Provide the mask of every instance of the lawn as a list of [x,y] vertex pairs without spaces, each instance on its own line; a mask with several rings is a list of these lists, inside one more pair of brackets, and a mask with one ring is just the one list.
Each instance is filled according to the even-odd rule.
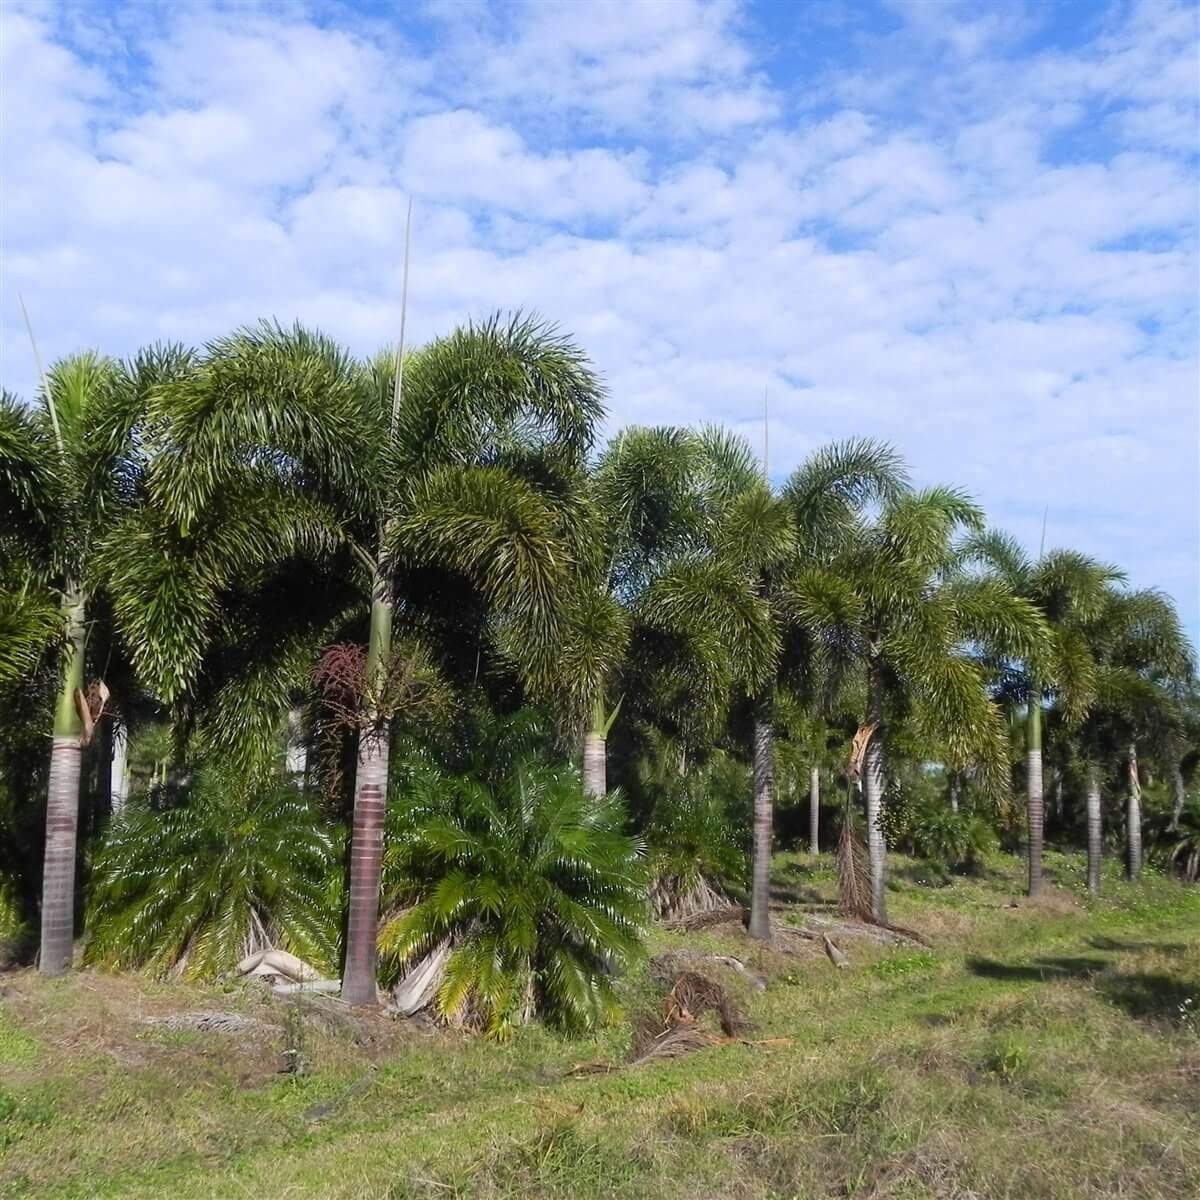
[[[1085,899],[1081,859],[1050,854],[1048,895],[1036,905],[1020,900],[1021,864],[995,857],[982,878],[944,880],[901,860],[894,864],[892,919],[927,936],[932,949],[839,939],[851,966],[837,971],[818,944],[783,937],[783,947],[764,952],[731,925],[694,933],[655,933],[649,953],[683,949],[735,956],[768,981],[764,991],[717,967],[752,1026],[737,1038],[677,1059],[630,1066],[631,1023],[662,1003],[649,963],[623,983],[628,1019],[582,1042],[531,1027],[505,1045],[379,1016],[348,1025],[300,1012],[241,983],[207,988],[83,972],[50,983],[27,971],[0,976],[0,1195],[50,1197],[561,1197],[916,1198],[943,1200],[1130,1197],[1194,1200],[1200,1190],[1200,894],[1152,874],[1137,886],[1106,876],[1104,900]],[[775,860],[778,926],[800,923],[835,894],[829,862],[788,854]],[[199,1009],[236,1013],[266,1024],[241,1033],[174,1031],[162,1018]],[[300,1076],[282,1072],[288,1048],[308,1066]]]

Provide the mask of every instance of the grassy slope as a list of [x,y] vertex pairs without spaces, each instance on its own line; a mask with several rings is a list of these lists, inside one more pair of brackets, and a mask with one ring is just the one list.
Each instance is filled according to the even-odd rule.
[[[1080,899],[1081,862],[1050,857],[1062,886],[1041,906],[1003,907],[1019,888],[1020,864],[997,859],[988,878],[932,888],[912,868],[896,887],[893,919],[929,934],[933,953],[843,942],[854,966],[836,972],[822,956],[762,955],[735,930],[688,936],[686,945],[738,954],[773,975],[766,992],[748,998],[754,1039],[789,1038],[785,1046],[726,1045],[658,1065],[581,1078],[563,1076],[574,1062],[627,1057],[629,1028],[613,1028],[587,1042],[568,1042],[535,1028],[503,1047],[376,1021],[369,1046],[305,1028],[313,1074],[298,1080],[277,1074],[282,1039],[167,1033],[142,1024],[144,1015],[199,1008],[233,1009],[281,1021],[253,990],[202,990],[85,974],[49,984],[27,973],[0,978],[0,1195],[52,1197],[447,1197],[451,1196],[676,1197],[1088,1197],[1191,1198],[1200,1194],[1200,1016],[1185,1015],[1200,1007],[1200,892],[1154,878],[1135,888],[1109,877],[1104,901]],[[805,903],[833,895],[829,870],[794,855],[776,863],[778,885]],[[654,1003],[651,982],[643,977],[629,983],[631,1011]],[[317,1122],[312,1107],[341,1098],[341,1106]],[[681,944],[679,935],[658,934],[653,950]]]

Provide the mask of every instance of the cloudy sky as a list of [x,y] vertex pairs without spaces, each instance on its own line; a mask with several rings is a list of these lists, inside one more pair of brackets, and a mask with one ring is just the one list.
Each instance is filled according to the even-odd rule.
[[611,423],[722,421],[760,438],[764,393],[769,395],[772,474],[780,476],[822,441],[859,433],[892,439],[922,482],[959,482],[1034,550],[1048,506],[1048,543],[1072,545],[1125,565],[1134,584],[1163,586],[1178,598],[1194,635],[1200,626],[1197,168],[1200,163],[1200,10],[1194,2],[880,0],[440,3],[122,4],[5,0],[0,18],[0,108],[3,179],[0,345],[5,385],[28,395],[35,379],[16,296],[23,292],[47,356],[90,345],[121,355],[158,338],[196,342],[263,315],[316,323],[364,353],[396,337],[406,197],[416,199],[409,325],[421,340],[500,306],[533,309],[570,330],[594,357],[609,386]]

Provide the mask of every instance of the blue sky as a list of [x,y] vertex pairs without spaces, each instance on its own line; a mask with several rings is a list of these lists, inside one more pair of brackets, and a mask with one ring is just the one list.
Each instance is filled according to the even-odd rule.
[[922,481],[961,483],[1033,549],[1048,506],[1048,543],[1072,545],[1123,565],[1137,586],[1161,586],[1176,596],[1194,636],[1200,628],[1200,395],[1198,379],[1200,11],[1193,2],[960,3],[955,0],[597,3],[46,4],[8,0],[0,14],[2,168],[0,338],[5,386],[29,394],[34,380],[15,293],[23,292],[48,356],[91,344],[120,355],[157,338],[196,342],[263,315],[314,322],[364,353],[396,336],[404,204],[416,199],[410,326],[421,340],[498,307],[533,308],[572,332],[591,353],[610,386],[611,423],[723,421],[759,438],[764,390],[770,394],[772,473],[781,474],[827,439],[867,433],[894,441]]

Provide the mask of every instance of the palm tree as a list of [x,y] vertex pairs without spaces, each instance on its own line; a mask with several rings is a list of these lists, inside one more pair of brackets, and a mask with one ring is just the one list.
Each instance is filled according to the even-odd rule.
[[[60,647],[48,778],[39,967],[45,975],[60,975],[71,963],[74,926],[76,855],[82,750],[102,712],[107,685],[84,689],[90,625],[110,611],[114,588],[97,561],[99,547],[123,515],[135,512],[141,503],[146,462],[140,443],[147,398],[153,389],[191,369],[191,356],[180,347],[155,347],[123,365],[89,351],[60,360],[44,376],[37,406],[26,410],[7,397],[0,406],[0,481],[9,542],[22,544],[25,576],[17,593],[8,592],[0,608],[18,626],[5,673],[29,669],[52,644]],[[57,622],[49,620],[49,602],[57,596]]]
[[861,670],[867,683],[865,719],[855,740],[856,764],[864,780],[873,915],[877,922],[886,923],[886,847],[881,823],[888,720],[904,719],[923,739],[944,745],[950,769],[977,764],[995,780],[1008,756],[1000,711],[989,695],[987,670],[979,648],[1031,657],[1043,655],[1048,634],[1037,608],[996,580],[964,576],[951,539],[957,529],[981,531],[984,518],[976,505],[955,489],[935,488],[887,497],[876,519],[858,524],[825,563],[800,572],[789,582],[790,604],[841,673]]
[[336,965],[337,903],[336,891],[337,835],[321,818],[313,803],[294,783],[276,774],[248,778],[233,768],[204,765],[190,782],[187,798],[160,811],[147,793],[115,817],[95,861],[85,960],[114,968],[147,967],[161,974],[176,971],[194,979],[229,973],[246,954],[279,944],[327,971]]
[[545,671],[551,689],[564,691],[567,712],[583,719],[583,780],[586,793],[599,797],[607,792],[607,737],[623,705],[623,693],[615,693],[635,630],[644,635],[644,625],[638,630],[639,608],[657,576],[695,546],[696,526],[695,494],[702,444],[691,431],[667,427],[628,427],[607,446],[585,483],[589,528],[580,543],[583,549],[564,608],[560,635],[553,647]]
[[1041,893],[1044,828],[1043,759],[1043,705],[1048,691],[1059,707],[1068,729],[1078,727],[1094,697],[1095,671],[1087,641],[1080,626],[1094,618],[1104,604],[1110,586],[1124,578],[1119,570],[1070,550],[1055,550],[1033,561],[1009,535],[991,529],[983,534],[969,536],[959,550],[964,558],[980,560],[1014,593],[1030,601],[1044,617],[1050,633],[1050,654],[1045,664],[1007,659],[1000,666],[1003,693],[1015,703],[1025,704],[1027,820],[1028,828],[1028,894],[1033,898]]
[[865,504],[897,495],[906,483],[902,469],[892,449],[864,439],[830,445],[812,456],[791,476],[778,496],[760,478],[749,482],[725,505],[714,541],[718,561],[729,564],[738,574],[744,592],[768,612],[772,637],[763,644],[764,668],[743,674],[753,705],[753,784],[754,806],[749,934],[770,941],[769,882],[774,801],[775,693],[780,686],[788,687],[813,705],[817,702],[822,669],[811,629],[792,602],[792,580],[826,561],[853,529]]
[[[468,325],[406,357],[386,352],[363,366],[319,333],[264,324],[212,343],[199,372],[159,395],[154,485],[166,519],[158,537],[164,545],[204,530],[205,541],[239,551],[241,568],[198,573],[195,588],[180,596],[177,571],[150,571],[146,552],[114,553],[112,568],[142,586],[123,616],[142,633],[140,666],[165,701],[178,700],[194,688],[219,627],[222,604],[249,565],[276,564],[286,575],[297,561],[316,560],[313,595],[257,587],[302,617],[295,637],[273,640],[266,657],[236,679],[235,698],[252,687],[259,721],[279,730],[320,642],[365,639],[354,799],[343,997],[353,1004],[374,1004],[379,877],[392,719],[408,695],[405,670],[414,641],[445,659],[499,654],[509,644],[544,645],[554,637],[557,597],[574,557],[575,486],[601,410],[601,387],[580,352],[551,328],[521,316]],[[240,495],[239,509],[212,527],[207,516],[218,495]]]
[[411,771],[402,803],[393,814],[386,864],[388,898],[396,911],[383,928],[382,945],[390,975],[403,976],[416,963],[435,965],[436,1009],[444,1019],[479,1024],[491,1038],[504,1039],[536,1013],[571,1031],[587,1030],[615,1010],[612,971],[636,955],[645,923],[647,886],[641,844],[624,834],[625,813],[617,796],[587,796],[575,771],[526,760],[507,771],[489,770],[488,777],[448,775],[435,768]]
[[1099,891],[1100,819],[1099,792],[1095,760],[1104,757],[1121,759],[1126,773],[1126,871],[1131,880],[1139,879],[1142,863],[1140,747],[1148,745],[1161,751],[1169,744],[1180,719],[1183,702],[1195,672],[1195,658],[1172,601],[1156,590],[1121,591],[1111,588],[1101,609],[1084,629],[1095,662],[1096,700],[1089,715],[1085,736],[1092,762],[1088,793],[1089,883],[1093,892]]

